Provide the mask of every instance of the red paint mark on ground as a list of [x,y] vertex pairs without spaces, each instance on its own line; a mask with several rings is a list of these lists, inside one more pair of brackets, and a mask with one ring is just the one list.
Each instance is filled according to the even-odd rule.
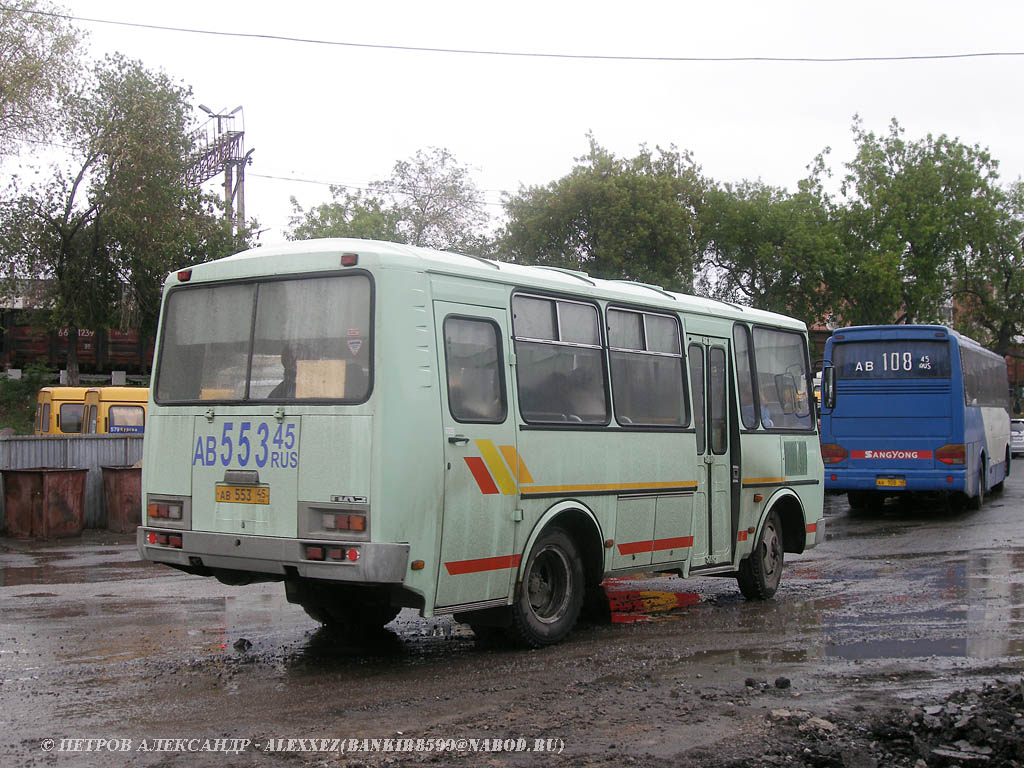
[[623,579],[607,579],[602,585],[608,600],[612,623],[641,623],[651,621],[652,615],[666,613],[691,606],[700,602],[700,597],[697,593],[652,589],[646,590],[634,588]]

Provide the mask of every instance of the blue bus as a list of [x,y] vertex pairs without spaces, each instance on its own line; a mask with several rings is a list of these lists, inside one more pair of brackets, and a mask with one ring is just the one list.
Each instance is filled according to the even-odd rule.
[[1000,491],[1010,471],[1011,453],[1006,360],[950,328],[937,325],[879,325],[838,328],[826,342],[822,375],[822,400],[820,427],[826,492],[846,492],[852,509],[880,505],[887,496],[918,492],[945,494],[948,499],[965,500],[970,508],[980,508],[987,491]]

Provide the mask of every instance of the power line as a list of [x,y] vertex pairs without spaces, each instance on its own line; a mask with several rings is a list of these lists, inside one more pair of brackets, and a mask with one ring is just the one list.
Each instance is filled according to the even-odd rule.
[[640,56],[489,50],[350,42],[257,33],[235,32],[151,24],[86,17],[36,10],[27,11],[0,5],[0,10],[47,16],[71,21],[182,33],[225,37],[376,50],[485,56],[574,60],[641,62],[702,63],[856,63],[925,61],[1024,56],[1024,51],[986,51],[948,54],[822,57],[743,56],[702,57],[696,56]]
[[[377,193],[380,191],[370,187],[347,183],[278,175],[257,173],[250,172],[246,175],[252,177],[325,186],[338,187],[346,189],[353,189],[365,192]],[[504,205],[499,202],[492,202],[484,199],[472,201],[479,204],[500,207]],[[503,190],[479,190],[485,192],[489,191],[506,194]]]

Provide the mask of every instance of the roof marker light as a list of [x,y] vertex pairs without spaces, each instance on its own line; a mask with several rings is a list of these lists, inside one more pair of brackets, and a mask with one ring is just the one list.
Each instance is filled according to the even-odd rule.
[[180,282],[187,282],[190,280],[192,273],[192,269],[185,269],[181,270],[177,273],[177,277]]
[[344,253],[341,257],[341,265],[345,267],[350,267],[358,265],[358,254],[352,253]]

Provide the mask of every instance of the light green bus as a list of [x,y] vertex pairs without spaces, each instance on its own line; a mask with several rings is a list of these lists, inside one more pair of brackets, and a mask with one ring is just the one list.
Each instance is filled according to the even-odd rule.
[[450,614],[479,633],[505,632],[522,644],[535,647],[561,641],[577,621],[585,594],[610,575],[644,572],[734,576],[747,598],[768,599],[779,585],[785,552],[800,553],[824,539],[823,480],[804,324],[780,315],[555,268],[524,266],[384,242],[324,239],[253,250],[169,275],[164,295],[144,450],[143,487],[146,515],[137,537],[141,557],[235,585],[282,580],[288,598],[321,623],[352,630],[382,627],[408,606],[427,616]]

